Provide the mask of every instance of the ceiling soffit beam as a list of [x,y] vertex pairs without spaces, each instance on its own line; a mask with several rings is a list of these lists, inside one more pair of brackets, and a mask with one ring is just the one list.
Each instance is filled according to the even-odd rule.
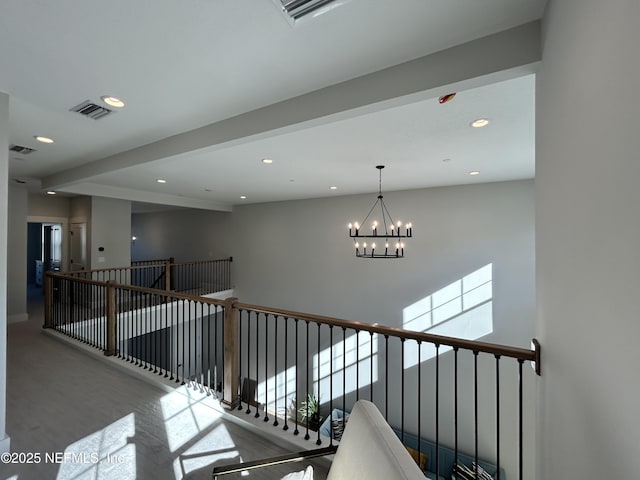
[[454,86],[459,91],[513,78],[534,72],[541,59],[540,21],[535,21],[372,73],[343,82],[173,136],[130,150],[45,177],[42,182],[43,188],[54,189],[89,179],[98,175],[166,158],[175,157],[197,151],[211,150],[331,122],[435,96],[446,86]]
[[80,195],[114,198],[131,201],[164,205],[170,205],[198,209],[228,212],[232,212],[232,206],[225,203],[192,198],[154,192],[142,191],[87,182],[83,182],[64,187],[58,191]]

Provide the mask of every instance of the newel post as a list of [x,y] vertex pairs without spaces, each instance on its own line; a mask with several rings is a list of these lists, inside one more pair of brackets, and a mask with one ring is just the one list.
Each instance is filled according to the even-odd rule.
[[106,284],[106,348],[104,352],[105,356],[112,356],[117,353],[116,342],[116,320],[117,316],[116,311],[116,294],[115,285],[118,284],[114,281],[108,281]]
[[43,328],[52,328],[52,314],[51,316],[53,306],[52,305],[52,286],[53,284],[51,276],[47,273],[45,273],[44,282],[44,323]]
[[165,262],[165,290],[167,291],[171,291],[172,278],[172,274],[171,259],[169,261]]
[[238,406],[239,398],[239,368],[238,349],[239,341],[238,337],[239,329],[239,312],[233,305],[238,299],[234,297],[225,299],[224,324],[224,383],[223,398],[221,403],[224,408],[230,409],[234,409]]

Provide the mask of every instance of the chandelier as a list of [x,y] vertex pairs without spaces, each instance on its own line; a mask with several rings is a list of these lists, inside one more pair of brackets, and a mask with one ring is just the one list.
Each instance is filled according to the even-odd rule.
[[[381,181],[383,165],[375,166],[379,171],[379,189],[377,198],[369,212],[362,222],[348,223],[349,235],[354,241],[356,257],[365,258],[403,258],[405,245],[403,239],[412,237],[412,223],[394,222],[383,200]],[[381,217],[371,222],[371,233],[362,232],[363,228],[378,206]]]

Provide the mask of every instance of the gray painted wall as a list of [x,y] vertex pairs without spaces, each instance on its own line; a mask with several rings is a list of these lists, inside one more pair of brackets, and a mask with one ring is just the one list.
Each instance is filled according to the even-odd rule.
[[131,218],[131,234],[137,237],[136,241],[132,242],[131,257],[134,260],[159,259],[174,256],[177,262],[186,261],[223,258],[230,255],[228,247],[232,237],[232,233],[229,228],[231,213],[189,209],[184,210],[150,213],[133,214]]
[[7,254],[8,238],[11,234],[8,225],[9,179],[8,175],[9,159],[9,96],[3,92],[0,92],[0,453],[9,451],[10,445],[10,439],[6,434],[6,376],[7,327],[7,296],[8,270]]
[[533,181],[517,181],[500,183],[385,193],[385,200],[395,219],[413,222],[415,238],[408,240],[404,260],[372,260],[356,258],[347,227],[349,221],[362,221],[375,199],[375,194],[244,206],[233,211],[231,230],[234,239],[230,253],[234,258],[237,291],[242,301],[401,327],[403,308],[489,263],[494,263],[494,319],[496,328],[491,340],[527,347],[534,332],[534,234]]
[[28,215],[35,217],[45,217],[68,218],[71,212],[71,198],[51,195],[30,193],[28,197],[29,207]]
[[27,225],[26,221],[28,206],[28,194],[25,187],[18,185],[10,184],[9,188],[8,241],[8,250],[12,254],[7,256],[7,270],[8,276],[7,291],[8,321],[19,321],[28,319],[26,297],[27,273],[26,269],[27,247]]
[[636,369],[640,361],[638,299],[640,288],[640,223],[639,219],[640,139],[637,124],[640,65],[638,58],[640,5],[637,1],[615,0],[609,2],[550,0],[545,18],[543,63],[537,79],[536,160],[536,218],[538,332],[543,346],[543,373],[539,380],[539,409],[540,479],[638,478],[637,458],[640,452],[640,415],[638,409],[640,386]]
[[[129,266],[131,257],[131,201],[99,197],[91,197],[91,219],[90,238],[87,243],[90,247],[90,264],[92,269]],[[100,248],[105,249],[100,252]]]

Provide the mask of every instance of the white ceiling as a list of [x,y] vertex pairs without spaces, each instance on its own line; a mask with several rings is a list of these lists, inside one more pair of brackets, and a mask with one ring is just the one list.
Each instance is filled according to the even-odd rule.
[[[540,18],[546,2],[538,0],[348,0],[325,13],[292,25],[278,8],[276,0],[114,0],[107,3],[96,0],[3,0],[0,12],[0,90],[10,95],[10,142],[39,150],[29,155],[10,154],[10,177],[29,180],[30,185],[53,185],[60,191],[104,194],[142,201],[208,208],[228,208],[236,204],[369,192],[377,188],[376,164],[386,164],[382,183],[386,190],[527,178],[534,175],[534,77],[517,75],[498,83],[480,82],[478,88],[463,87],[452,102],[440,106],[436,93],[350,115],[257,136],[248,135],[210,149],[175,138],[180,154],[148,144],[310,92],[371,73]],[[105,93],[125,99],[126,107],[96,122],[67,110],[86,99],[99,103]],[[69,177],[69,170],[91,162],[100,169]],[[478,117],[489,117],[492,123],[484,129],[470,129],[469,122]],[[36,142],[33,135],[46,135],[56,140],[51,146]],[[266,167],[259,160],[273,157],[274,163]],[[481,175],[469,177],[469,170],[479,170]],[[156,178],[167,178],[167,184],[156,184]],[[133,164],[124,159],[138,156]]]

